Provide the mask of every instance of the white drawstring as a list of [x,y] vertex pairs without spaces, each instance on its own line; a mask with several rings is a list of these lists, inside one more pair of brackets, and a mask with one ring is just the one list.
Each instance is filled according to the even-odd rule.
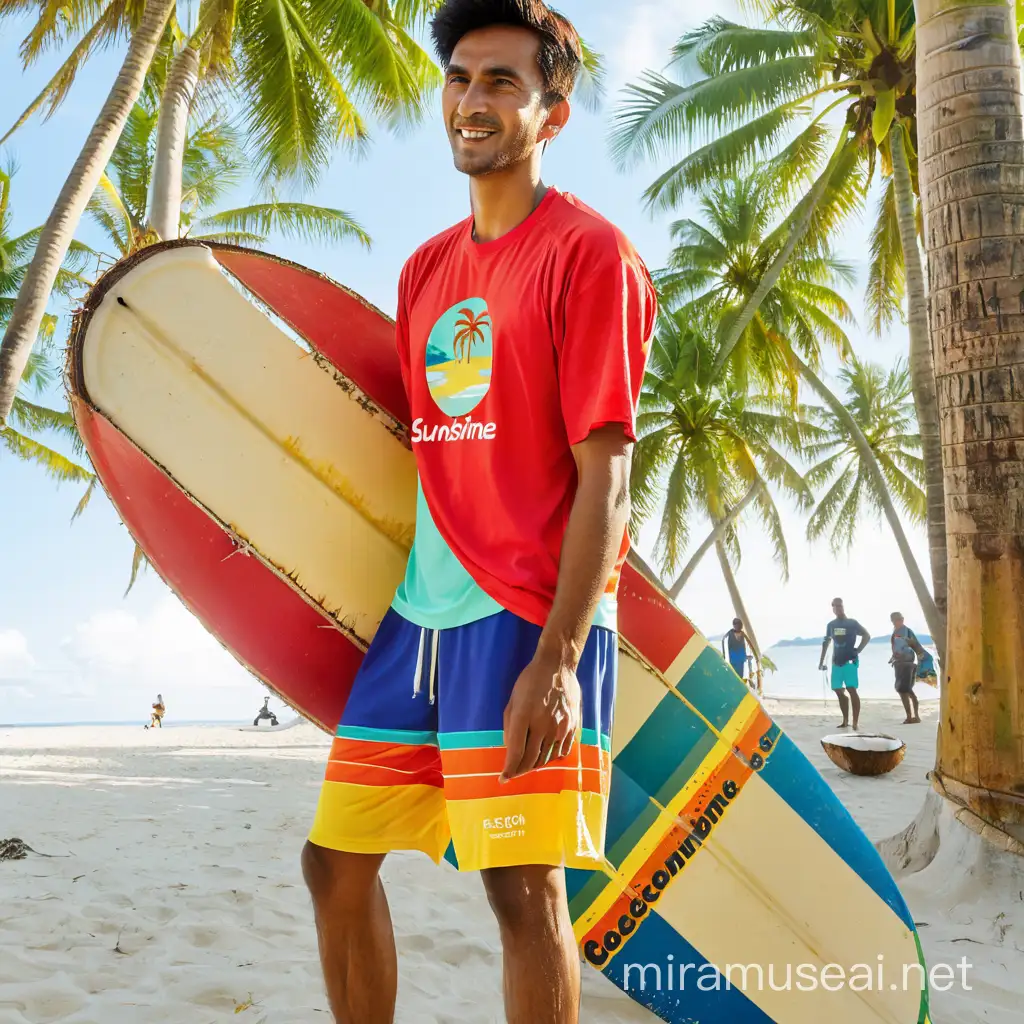
[[413,696],[419,696],[421,686],[422,662],[423,658],[426,630],[421,628],[413,687]]
[[432,706],[435,702],[435,686],[438,655],[439,631],[433,631],[431,655],[431,660],[429,682],[429,702]]
[[[431,656],[428,679],[428,692],[430,705],[435,703],[439,639],[439,631],[433,629],[431,643]],[[425,641],[427,630],[421,628],[413,687],[413,697],[418,696],[421,691],[422,673],[425,648]]]

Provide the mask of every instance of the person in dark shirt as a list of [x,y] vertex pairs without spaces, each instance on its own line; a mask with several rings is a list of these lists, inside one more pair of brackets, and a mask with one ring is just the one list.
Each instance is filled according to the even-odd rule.
[[753,650],[753,644],[745,632],[742,620],[736,617],[732,623],[732,628],[722,639],[723,657],[726,657],[726,645],[728,645],[727,660],[739,677],[743,679],[748,658],[747,647]]
[[[831,604],[835,617],[827,626],[819,663],[819,670],[825,671],[825,660],[830,642],[833,646],[831,677],[831,686],[840,704],[843,720],[838,728],[848,728],[850,724],[850,711],[852,706],[852,725],[854,730],[858,730],[860,710],[858,669],[859,655],[870,640],[870,635],[859,622],[846,616],[842,599],[836,598]],[[858,646],[857,637],[862,638]]]
[[894,612],[890,617],[893,627],[891,637],[892,657],[889,662],[894,666],[896,691],[900,696],[907,716],[903,724],[919,724],[921,720],[919,716],[919,702],[914,690],[917,673],[917,659],[926,659],[928,655],[911,629],[906,626],[904,618],[900,612]]

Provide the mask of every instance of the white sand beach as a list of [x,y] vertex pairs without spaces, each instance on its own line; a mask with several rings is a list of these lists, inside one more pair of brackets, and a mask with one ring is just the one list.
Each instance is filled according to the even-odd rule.
[[[309,903],[299,870],[299,853],[318,793],[328,739],[306,724],[272,733],[224,727],[184,727],[145,731],[140,726],[0,729],[0,840],[17,836],[39,853],[0,863],[0,1024],[220,1024],[328,1024]],[[420,855],[395,855],[384,869],[401,960],[398,1021],[410,1024],[502,1022],[499,942],[478,878],[433,865]],[[929,874],[935,866],[903,883],[930,963],[969,960],[971,990],[933,993],[934,1024],[1008,1024],[1019,1019],[1024,983],[1024,902],[1008,891],[1001,910],[982,903],[947,904]],[[771,702],[770,710],[817,766],[872,839],[879,840],[906,827],[921,807],[934,754],[936,707],[927,707],[925,724],[905,728],[896,702],[865,702],[863,728],[896,734],[908,741],[906,760],[888,776],[868,779],[845,775],[828,760],[818,743],[838,722],[835,706],[809,702]],[[653,1022],[654,1018],[585,966],[583,1022]]]

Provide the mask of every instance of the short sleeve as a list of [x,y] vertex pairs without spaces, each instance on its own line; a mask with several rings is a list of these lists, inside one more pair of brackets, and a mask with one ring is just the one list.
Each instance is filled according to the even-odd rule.
[[833,638],[833,624],[830,622],[826,627],[825,635],[825,639],[828,640]]
[[658,305],[651,280],[639,256],[622,250],[613,238],[602,237],[599,244],[580,248],[564,294],[561,340],[558,353],[559,390],[563,417],[570,446],[582,442],[594,430],[607,424],[621,424],[630,440],[635,442],[635,416]]

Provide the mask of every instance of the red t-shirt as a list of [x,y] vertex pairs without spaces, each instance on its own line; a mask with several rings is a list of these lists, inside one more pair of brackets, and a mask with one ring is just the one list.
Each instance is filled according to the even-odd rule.
[[[474,243],[471,217],[426,243],[407,261],[400,279],[396,339],[411,410],[411,435],[423,492],[438,532],[479,587],[503,607],[538,626],[545,623],[554,599],[562,543],[576,488],[576,468],[571,448],[599,426],[619,423],[634,441],[635,414],[656,314],[656,293],[645,266],[622,232],[574,198],[551,188],[530,218],[497,241]],[[629,543],[624,539],[620,560],[607,588],[614,593]]]

